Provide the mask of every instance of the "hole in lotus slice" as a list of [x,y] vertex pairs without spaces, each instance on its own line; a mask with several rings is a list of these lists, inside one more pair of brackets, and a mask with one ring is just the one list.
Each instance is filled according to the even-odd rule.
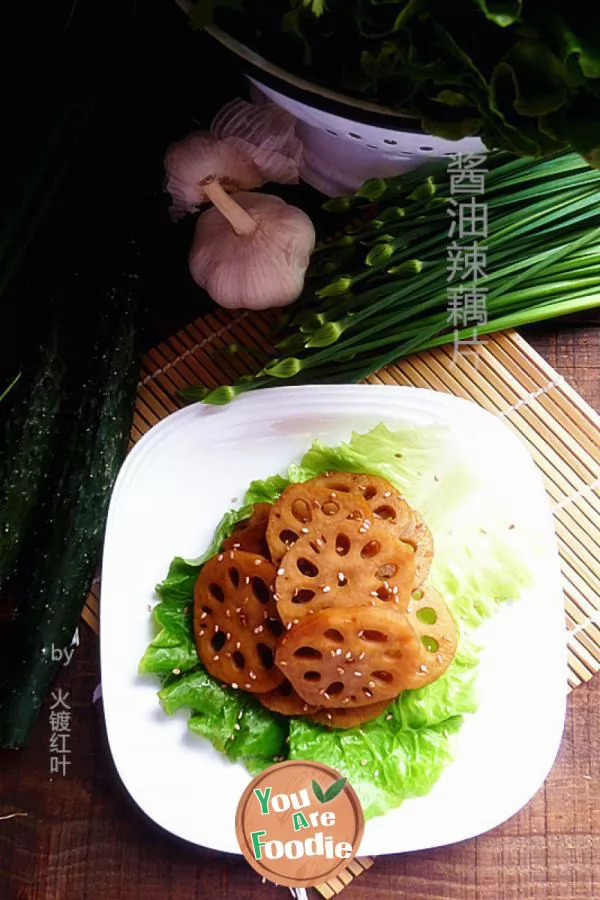
[[315,596],[315,591],[308,589],[301,589],[296,592],[292,598],[292,602],[296,604],[303,604],[311,602]]
[[210,595],[216,600],[220,603],[223,603],[225,598],[224,592],[220,585],[214,582],[209,585],[208,590]]
[[393,596],[392,592],[389,587],[384,586],[386,585],[381,585],[376,589],[375,594],[381,602],[389,602]]
[[350,538],[345,534],[341,533],[336,536],[335,548],[336,552],[339,556],[346,556],[350,549]]
[[306,703],[300,696],[288,680],[286,678],[278,687],[271,691],[264,694],[260,694],[256,697],[266,708],[285,716],[306,716],[317,711],[316,708]]
[[270,599],[270,592],[268,587],[262,578],[255,576],[252,579],[252,592],[255,598],[262,604],[267,604]]
[[364,489],[363,495],[368,502],[374,499],[378,493],[376,485],[371,484],[367,484]]
[[273,649],[264,643],[260,642],[256,646],[257,652],[262,665],[267,670],[273,669],[274,664],[274,656]]
[[343,644],[344,642],[344,636],[340,630],[333,628],[327,628],[324,633],[324,637],[331,641],[336,643]]
[[303,677],[305,681],[316,682],[320,682],[322,675],[318,672],[313,670],[309,670],[304,673]]
[[282,543],[288,548],[294,545],[294,544],[298,539],[299,535],[295,532],[290,529],[285,529],[281,531],[279,536]]
[[299,572],[306,577],[313,578],[317,577],[319,573],[319,568],[312,562],[304,557],[297,559],[296,566]]
[[420,608],[420,609],[416,611],[416,617],[419,622],[427,625],[431,625],[436,624],[438,617],[436,611],[430,607]]
[[240,574],[238,569],[234,567],[230,567],[228,572],[229,578],[233,586],[237,588],[240,582]]
[[303,499],[297,499],[292,503],[291,508],[292,514],[295,519],[303,525],[310,523],[312,519],[311,509],[309,503]]
[[429,635],[422,635],[421,638],[421,642],[427,651],[431,653],[436,653],[439,649],[439,644],[437,640]]
[[326,689],[326,693],[331,697],[335,697],[341,694],[344,690],[344,685],[341,681],[337,681],[331,683]]
[[369,540],[363,547],[360,554],[363,559],[369,559],[373,558],[378,555],[381,549],[380,543],[376,540]]
[[283,625],[279,619],[269,618],[265,620],[265,627],[276,637],[280,637],[285,630]]
[[241,670],[243,670],[245,666],[246,662],[244,655],[238,649],[232,653],[232,661],[235,667]]
[[381,631],[376,630],[372,629],[362,629],[359,633],[359,637],[364,641],[372,642],[377,643],[386,643],[388,640],[388,635]]
[[304,646],[297,649],[294,653],[294,657],[302,659],[309,659],[313,660],[317,659],[319,660],[323,658],[323,654],[318,650],[313,647],[308,646]]
[[396,521],[396,512],[392,505],[387,504],[383,504],[374,509],[374,515],[378,518],[392,522]]
[[321,509],[325,516],[330,517],[335,516],[339,513],[340,509],[340,505],[335,499],[329,499],[323,503]]
[[383,682],[387,684],[393,683],[394,677],[391,672],[384,670],[376,670],[371,673],[372,678],[378,681]]
[[382,579],[389,579],[394,577],[398,570],[398,567],[393,563],[390,563],[379,566],[376,573],[376,577]]
[[226,641],[226,636],[222,631],[217,632],[211,637],[210,642],[212,648],[215,653],[218,653],[223,647]]

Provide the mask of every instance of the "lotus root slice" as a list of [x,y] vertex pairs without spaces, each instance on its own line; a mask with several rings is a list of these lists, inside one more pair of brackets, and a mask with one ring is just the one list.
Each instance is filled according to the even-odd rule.
[[405,616],[396,611],[369,606],[325,609],[305,618],[284,633],[277,645],[276,664],[282,668],[299,695],[309,704],[326,708],[360,707],[392,699],[402,690],[409,677],[413,677],[420,664],[420,642]]
[[414,552],[410,546],[398,540],[390,528],[381,523],[367,527],[365,522],[344,520],[326,526],[318,532],[302,536],[287,553],[281,563],[276,581],[276,596],[279,615],[286,625],[327,607],[372,606],[393,607],[402,612],[406,609],[414,582]]
[[267,693],[258,695],[257,698],[265,708],[286,716],[303,716],[317,712],[317,708],[306,703],[297,693],[289,681],[286,678],[278,687]]
[[418,670],[406,685],[406,688],[418,688],[437,680],[446,670],[452,661],[456,653],[458,638],[456,625],[451,613],[441,595],[431,586],[424,586],[414,592],[407,608],[407,617],[420,642],[421,662]]
[[272,508],[267,529],[267,540],[273,562],[279,564],[286,553],[303,535],[314,533],[322,528],[326,524],[348,519],[361,521],[370,516],[369,506],[359,494],[342,494],[338,496],[325,488],[316,488],[308,482],[289,485],[283,492]]
[[202,568],[195,587],[194,612],[194,630],[197,649],[203,664],[209,673],[221,681],[251,693],[264,693],[277,687],[283,680],[283,673],[274,665],[274,647],[284,628],[279,620],[272,592],[275,570],[272,564],[262,557],[243,551],[233,550],[213,557]]
[[354,708],[334,708],[326,710],[319,710],[309,714],[310,720],[334,729],[348,729],[363,724],[376,718],[383,713],[389,705],[389,701],[385,700],[377,703],[366,706]]
[[270,555],[266,537],[267,524],[272,504],[264,503],[254,504],[251,516],[237,524],[230,537],[225,539],[222,546],[223,551],[229,551],[235,549],[257,554],[266,558]]
[[360,493],[371,509],[373,521],[382,520],[387,522],[395,528],[398,537],[412,546],[415,551],[415,587],[421,585],[426,579],[430,569],[433,555],[433,538],[419,513],[410,507],[393,485],[383,478],[375,475],[340,472],[331,472],[315,478],[306,483],[320,489],[326,487],[339,496],[343,493],[356,492]]

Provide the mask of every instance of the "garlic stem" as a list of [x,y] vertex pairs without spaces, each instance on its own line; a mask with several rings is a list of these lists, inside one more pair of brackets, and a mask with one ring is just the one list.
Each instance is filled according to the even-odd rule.
[[257,223],[224,189],[214,176],[209,176],[200,183],[211,202],[229,222],[235,233],[242,236],[249,236],[256,231]]

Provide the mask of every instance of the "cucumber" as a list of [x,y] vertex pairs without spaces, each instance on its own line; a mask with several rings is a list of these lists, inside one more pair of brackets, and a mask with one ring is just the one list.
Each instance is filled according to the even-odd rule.
[[18,748],[26,741],[51,682],[61,662],[53,661],[52,647],[63,649],[69,647],[98,563],[111,490],[126,451],[133,414],[139,365],[137,333],[140,308],[140,249],[134,240],[119,236],[125,255],[112,253],[109,268],[114,279],[93,304],[72,308],[65,324],[70,345],[69,370],[64,381],[60,414],[56,423],[61,440],[48,473],[44,495],[28,545],[20,561],[18,614],[12,626],[12,657],[6,669],[6,685],[0,700],[0,746]]
[[66,369],[60,350],[60,328],[57,324],[52,330],[48,343],[43,352],[38,370],[8,412],[3,427],[0,431],[0,445],[3,449],[2,470],[0,477],[0,587],[13,574],[15,564],[43,489],[56,438],[56,427]]

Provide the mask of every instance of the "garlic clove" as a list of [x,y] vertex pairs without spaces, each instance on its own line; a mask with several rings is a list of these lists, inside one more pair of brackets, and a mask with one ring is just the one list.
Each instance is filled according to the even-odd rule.
[[251,159],[267,181],[283,183],[297,183],[299,179],[299,169],[302,157],[303,144],[295,133],[296,122],[293,116],[273,103],[267,102],[259,105],[247,102],[238,98],[222,108],[211,123],[211,135],[219,140],[239,148]]
[[312,223],[306,214],[275,196],[243,192],[226,196],[218,182],[204,186],[219,207],[208,210],[199,217],[189,258],[190,271],[195,281],[208,292],[215,302],[228,308],[264,309],[288,305],[299,297],[303,289],[305,274],[315,242],[315,233]]
[[238,147],[218,141],[206,131],[197,131],[188,135],[183,139],[170,145],[165,156],[166,189],[172,198],[170,214],[173,219],[180,219],[187,213],[196,212],[208,199],[201,183],[206,177],[211,175],[217,178],[226,191],[252,190],[263,185],[266,181],[250,158]]

